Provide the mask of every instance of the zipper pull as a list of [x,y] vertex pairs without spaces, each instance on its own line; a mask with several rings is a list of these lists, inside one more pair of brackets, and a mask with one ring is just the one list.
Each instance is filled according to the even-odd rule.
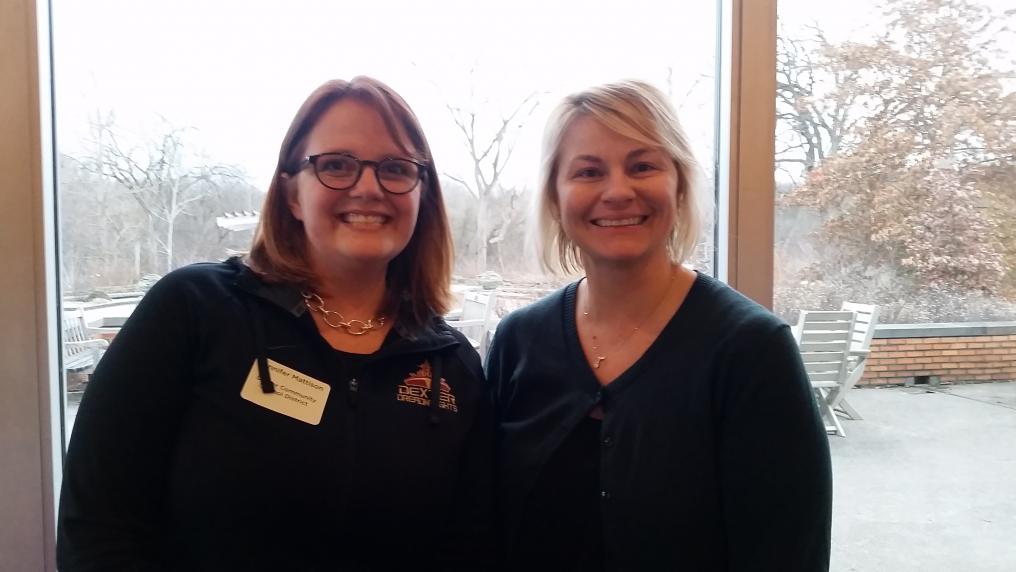
[[357,402],[357,396],[359,384],[357,378],[351,378],[348,383],[348,390],[347,394],[350,407],[355,409]]

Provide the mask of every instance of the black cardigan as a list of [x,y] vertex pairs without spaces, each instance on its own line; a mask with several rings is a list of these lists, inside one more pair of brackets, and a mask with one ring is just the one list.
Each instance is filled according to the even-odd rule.
[[607,570],[646,570],[814,572],[828,570],[831,511],[831,472],[828,443],[790,328],[759,305],[713,279],[700,274],[683,304],[644,355],[616,380],[601,389],[581,351],[574,322],[577,282],[508,317],[499,325],[487,362],[487,379],[493,386],[499,421],[500,505],[504,521],[504,544],[509,568],[526,499],[545,462],[595,404],[603,404],[600,481]]

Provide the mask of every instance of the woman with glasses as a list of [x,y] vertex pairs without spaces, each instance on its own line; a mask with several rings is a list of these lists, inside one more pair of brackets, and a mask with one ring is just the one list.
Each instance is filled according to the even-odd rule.
[[585,277],[501,321],[487,359],[488,381],[494,386],[499,420],[500,498],[509,570],[647,570],[816,572],[828,568],[831,498],[828,444],[794,340],[786,323],[715,279],[681,265],[693,255],[706,209],[690,145],[665,95],[645,83],[623,82],[595,87],[566,98],[551,115],[545,132],[539,208],[540,243],[545,266],[560,273],[584,273]]
[[196,264],[171,272],[151,289],[98,364],[80,407],[66,459],[58,531],[58,563],[61,570],[291,570],[486,569],[491,551],[493,417],[478,357],[465,338],[441,319],[449,304],[450,234],[433,157],[417,119],[399,95],[375,79],[359,78],[322,84],[302,105],[285,136],[249,256],[220,263]]

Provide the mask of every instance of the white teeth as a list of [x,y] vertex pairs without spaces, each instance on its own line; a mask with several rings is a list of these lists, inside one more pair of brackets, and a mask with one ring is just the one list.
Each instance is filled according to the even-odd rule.
[[384,223],[386,217],[379,215],[373,215],[354,213],[343,213],[341,216],[341,220],[348,223],[373,224],[380,224]]
[[593,224],[603,227],[610,227],[636,225],[639,224],[643,221],[645,217],[639,216],[623,219],[597,219],[593,221]]

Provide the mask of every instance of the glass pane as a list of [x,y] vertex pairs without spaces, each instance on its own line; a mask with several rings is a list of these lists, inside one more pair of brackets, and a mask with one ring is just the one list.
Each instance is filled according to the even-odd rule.
[[[406,98],[421,119],[436,156],[457,245],[455,289],[461,296],[484,285],[497,285],[500,316],[558,287],[563,281],[543,276],[523,249],[529,207],[539,161],[539,141],[546,115],[563,95],[599,82],[628,78],[648,80],[671,95],[712,182],[714,157],[716,8],[712,3],[634,2],[621,5],[580,2],[517,2],[501,4],[388,2],[381,8],[370,3],[133,2],[56,0],[53,7],[64,309],[69,319],[78,320],[83,339],[112,338],[147,287],[171,269],[196,261],[221,259],[247,247],[287,124],[304,97],[324,80],[368,74],[389,83]],[[77,396],[102,348],[99,342],[68,373],[68,389]],[[711,271],[711,226],[695,265]],[[616,26],[616,17],[632,18],[638,25]]]
[[[1016,82],[1016,15],[1010,2],[990,0],[868,0],[839,4],[781,0],[778,7],[775,308],[787,321],[797,322],[800,310],[852,310],[856,336],[846,352],[847,367],[836,390],[816,389],[819,404],[839,411],[823,411],[827,425],[848,438],[831,440],[837,489],[834,510],[832,570],[986,570],[1005,566],[993,556],[1011,552],[1008,539],[1016,530],[1000,517],[1013,500],[1010,484],[992,476],[1010,473],[1016,467],[998,442],[1016,440],[1016,432],[994,430],[1010,419],[1016,400],[1016,218]],[[971,530],[942,545],[940,534],[946,528]],[[968,382],[999,382],[975,387]]]
[[973,3],[968,9],[950,1],[920,2],[884,0],[834,8],[792,1],[780,2],[777,81],[778,116],[776,174],[778,193],[776,272],[778,312],[787,317],[796,309],[838,305],[843,300],[864,300],[881,305],[883,322],[909,323],[1011,319],[1016,315],[1016,245],[1010,223],[1016,208],[1012,195],[1014,126],[1012,122],[1013,58],[1012,13],[1004,14],[1001,2]]

